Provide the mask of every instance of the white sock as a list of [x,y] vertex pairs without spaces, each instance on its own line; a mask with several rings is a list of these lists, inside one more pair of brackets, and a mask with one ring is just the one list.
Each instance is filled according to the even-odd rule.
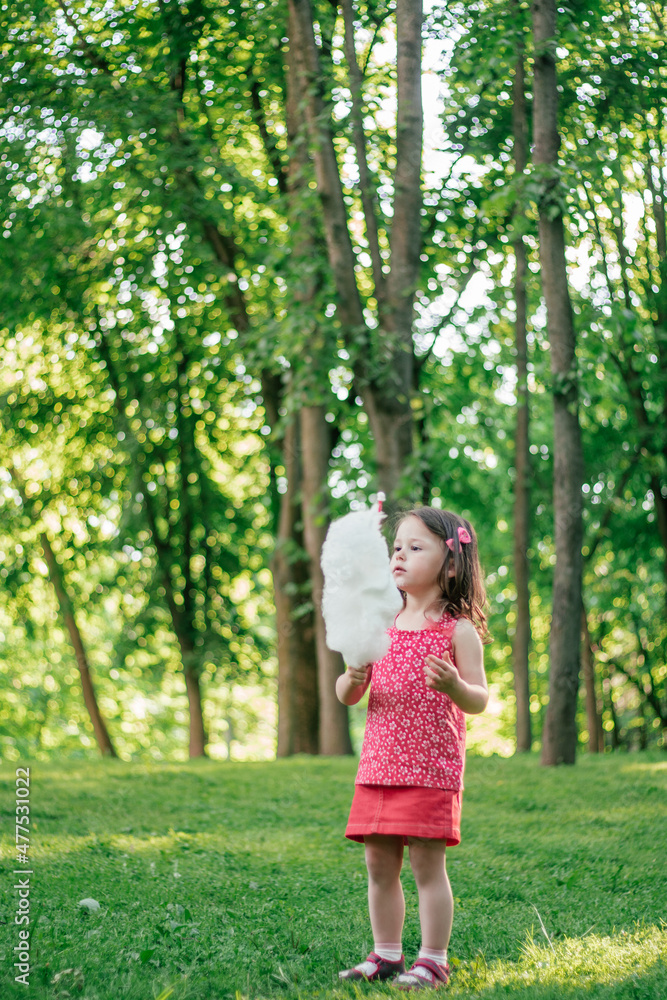
[[441,965],[445,965],[447,961],[447,950],[434,950],[421,947],[420,949],[418,958],[426,958],[436,962]]
[[374,944],[374,952],[387,961],[397,962],[401,959],[402,953],[402,947],[400,942],[398,943],[380,943]]
[[[401,943],[396,944],[382,944],[374,945],[374,953],[380,958],[390,961],[398,962],[402,954]],[[376,965],[371,961],[367,959],[353,967],[368,976],[373,974],[376,969]]]
[[376,964],[369,960],[365,960],[354,966],[354,969],[358,971],[367,976],[369,976],[376,971]]
[[428,982],[435,983],[436,978],[433,972],[425,966],[420,966],[420,959],[427,959],[435,962],[444,967],[447,960],[447,950],[436,950],[420,948],[418,957],[411,970],[411,974],[418,978],[427,980]]

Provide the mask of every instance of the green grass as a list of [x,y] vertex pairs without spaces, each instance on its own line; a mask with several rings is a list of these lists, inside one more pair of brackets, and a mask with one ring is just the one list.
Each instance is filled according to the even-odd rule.
[[[356,766],[353,760],[297,759],[265,764],[191,763],[152,765],[109,762],[34,764],[31,769],[31,971],[29,988],[13,982],[17,895],[14,885],[14,768],[0,769],[0,800],[3,868],[0,919],[0,997],[96,1000],[209,1000],[296,997],[343,1000],[375,994],[400,995],[388,988],[337,986],[336,971],[364,957],[372,943],[367,917],[363,849],[342,837]],[[470,758],[467,769],[462,846],[448,850],[448,867],[457,904],[450,954],[454,971],[448,995],[474,998],[661,1000],[667,998],[666,858],[667,854],[667,759],[656,754],[581,759],[574,768],[542,769],[536,759]],[[419,941],[416,893],[408,865],[403,872],[408,906],[404,942],[407,957],[414,957]],[[77,904],[88,896],[100,901],[100,911],[89,914]]]

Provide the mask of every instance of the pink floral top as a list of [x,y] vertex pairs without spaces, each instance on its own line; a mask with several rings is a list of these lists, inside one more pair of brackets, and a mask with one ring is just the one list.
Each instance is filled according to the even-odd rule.
[[393,626],[388,631],[392,641],[389,652],[373,665],[365,732],[356,784],[432,787],[457,791],[463,788],[466,727],[464,712],[447,695],[428,688],[425,683],[424,660],[429,653],[441,658],[446,650],[453,658],[452,637],[457,620],[446,614],[434,627],[420,630],[402,630]]

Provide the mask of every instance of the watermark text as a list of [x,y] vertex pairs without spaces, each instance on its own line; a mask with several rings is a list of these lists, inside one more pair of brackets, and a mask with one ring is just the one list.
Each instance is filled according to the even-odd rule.
[[16,908],[14,922],[18,929],[18,942],[14,947],[14,967],[17,971],[14,981],[29,986],[30,964],[30,878],[33,872],[30,866],[29,850],[30,842],[30,769],[21,767],[16,770],[16,861],[17,867],[14,871],[14,889],[16,893]]

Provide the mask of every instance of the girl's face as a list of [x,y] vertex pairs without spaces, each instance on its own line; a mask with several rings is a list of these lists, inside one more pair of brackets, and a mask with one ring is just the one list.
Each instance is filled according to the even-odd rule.
[[391,569],[394,581],[400,590],[415,596],[427,595],[434,591],[436,596],[440,596],[439,578],[445,556],[445,546],[443,541],[430,531],[418,517],[410,515],[401,522],[396,535],[391,563]]

